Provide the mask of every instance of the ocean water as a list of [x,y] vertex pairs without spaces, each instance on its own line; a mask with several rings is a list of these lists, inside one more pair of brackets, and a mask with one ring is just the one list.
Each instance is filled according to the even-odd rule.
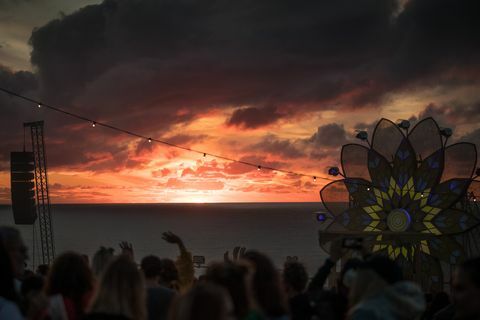
[[[324,209],[320,203],[218,203],[218,204],[111,204],[52,205],[52,216],[55,244],[57,254],[67,250],[72,250],[91,256],[101,245],[115,248],[119,252],[118,243],[123,240],[133,243],[137,262],[146,255],[153,254],[163,257],[175,258],[177,254],[176,246],[167,243],[161,239],[162,232],[171,231],[182,237],[187,248],[195,255],[204,255],[207,263],[222,260],[225,251],[232,251],[235,246],[240,246],[261,251],[269,255],[280,269],[287,256],[297,256],[299,260],[305,264],[311,276],[324,261],[326,254],[319,248],[317,234],[320,227],[313,212]],[[30,251],[30,264],[39,262],[39,247],[33,255],[33,226],[18,226]],[[0,225],[13,225],[13,214],[10,206],[0,206]],[[39,238],[38,225],[35,230],[35,238]]]

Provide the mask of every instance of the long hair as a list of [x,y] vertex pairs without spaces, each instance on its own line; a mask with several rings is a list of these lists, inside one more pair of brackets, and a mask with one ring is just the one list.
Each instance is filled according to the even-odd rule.
[[88,265],[82,256],[74,252],[65,252],[56,258],[49,272],[46,283],[46,294],[50,296],[59,294],[72,300],[75,306],[77,314],[83,314],[86,302],[86,299],[93,289],[93,275]]
[[281,283],[279,274],[275,268],[271,260],[267,256],[256,251],[247,251],[244,256],[245,259],[253,264],[255,271],[254,271],[252,287],[253,287],[254,295],[255,300],[263,313],[268,317],[279,317],[288,314],[287,301],[285,293]]
[[102,276],[95,296],[91,304],[90,313],[102,313],[114,315],[120,315],[133,320],[144,320],[147,318],[146,303],[146,295],[143,277],[134,262],[128,257],[121,255],[113,260],[107,267]]
[[196,285],[187,292],[176,299],[171,308],[169,318],[171,320],[226,320],[232,307],[229,295],[224,289],[214,284],[206,282]]
[[244,266],[237,263],[229,262],[225,262],[223,263],[214,263],[209,266],[206,272],[206,279],[207,281],[223,287],[228,290],[233,302],[235,315],[237,319],[242,319],[246,317],[250,309],[246,284],[246,276],[248,272],[247,266]]

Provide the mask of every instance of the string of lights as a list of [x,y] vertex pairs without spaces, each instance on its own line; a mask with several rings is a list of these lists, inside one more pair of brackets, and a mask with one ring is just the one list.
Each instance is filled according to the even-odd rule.
[[35,99],[31,98],[10,90],[0,87],[0,90],[11,96],[30,102],[39,108],[44,108],[90,123],[92,127],[103,127],[125,134],[148,141],[149,143],[156,142],[171,147],[199,154],[205,157],[210,157],[223,160],[225,161],[237,163],[256,168],[258,170],[267,170],[303,177],[307,177],[313,180],[314,182],[318,179],[329,181],[336,181],[336,179],[332,179],[327,177],[323,177],[319,175],[314,175],[296,172],[289,170],[282,169],[242,160],[240,160],[214,153],[200,150],[173,143],[168,141],[145,136],[141,134],[118,127],[77,114],[58,107],[47,104]]
[[[4,88],[0,86],[0,90],[11,96],[19,98],[29,102],[40,108],[44,108],[55,111],[80,120],[90,123],[93,128],[100,126],[125,134],[138,138],[144,139],[150,143],[155,142],[171,147],[199,154],[203,156],[204,158],[208,156],[213,158],[220,159],[225,161],[237,163],[256,168],[258,170],[267,170],[303,177],[307,177],[311,179],[315,182],[319,179],[331,182],[342,180],[340,179],[333,179],[317,175],[306,174],[278,168],[270,166],[266,166],[256,163],[240,160],[217,154],[192,148],[177,144],[164,140],[148,137],[141,134],[111,125],[107,123],[98,121],[72,112],[67,111],[64,109],[47,104]],[[330,167],[328,170],[328,174],[333,177],[340,176],[346,180],[347,184],[356,184],[366,187],[367,192],[372,188],[383,189],[382,187],[374,185],[368,182],[362,182],[349,179],[343,175],[338,167]],[[480,174],[480,169],[477,169],[477,174],[473,177],[474,181]],[[361,136],[360,140],[364,140]],[[422,192],[422,198],[424,195]]]

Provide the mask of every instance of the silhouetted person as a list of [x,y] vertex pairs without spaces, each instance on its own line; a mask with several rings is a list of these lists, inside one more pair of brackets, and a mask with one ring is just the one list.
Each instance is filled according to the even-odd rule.
[[48,307],[48,300],[44,292],[45,279],[42,275],[34,274],[25,278],[22,282],[21,288],[22,304],[22,308],[28,319],[41,319],[41,316],[45,314]]
[[190,290],[176,299],[172,307],[169,319],[172,320],[233,320],[233,304],[226,290],[219,286],[209,283],[202,283],[195,286]]
[[113,260],[105,270],[101,278],[89,312],[85,319],[90,320],[146,320],[147,318],[145,291],[145,286],[143,277],[135,264],[130,257],[124,255],[120,255]]
[[15,289],[14,282],[14,276],[13,265],[9,254],[5,248],[4,244],[0,241],[0,319],[19,320],[24,319],[17,304],[18,302],[18,296]]
[[[336,280],[335,287],[331,289],[325,289],[324,287],[332,269],[338,261],[349,250],[343,247],[343,238],[332,241],[330,249],[330,256],[326,259],[324,263],[317,271],[307,288],[307,292],[311,300],[313,313],[318,319],[327,320],[341,320],[345,319],[348,309],[348,298],[350,289],[357,270],[364,262],[357,258],[350,258],[344,264],[338,279]],[[364,250],[356,250],[359,253]]]
[[171,289],[178,292],[180,289],[179,280],[179,276],[177,268],[174,261],[170,259],[166,258],[162,258],[164,259],[161,259],[161,269],[159,282],[161,285]]
[[243,257],[243,258],[251,263],[253,267],[253,276],[251,280],[251,285],[253,297],[256,304],[265,318],[270,320],[277,319],[288,319],[288,309],[286,296],[278,273],[271,260],[266,256],[256,251],[247,251]]
[[[180,253],[175,262],[175,268],[177,271],[177,279],[170,282],[170,287],[179,291],[179,292],[183,292],[189,289],[193,285],[195,277],[194,276],[194,268],[192,255],[186,248],[182,239],[177,235],[169,231],[162,234],[162,239],[169,243],[177,245]],[[165,279],[167,275],[165,273],[162,277],[164,278],[163,281],[167,281],[170,279]],[[171,268],[171,265],[165,265],[165,267]],[[169,260],[165,260],[166,263],[169,263]]]
[[175,294],[175,292],[159,284],[162,265],[161,260],[155,256],[151,255],[143,258],[141,262],[141,267],[145,280],[147,296],[147,303],[148,319],[152,320],[156,319],[161,320],[167,319],[168,311]]
[[480,319],[480,256],[463,263],[456,271],[453,282],[453,297],[455,309],[455,320],[461,320]]
[[[12,269],[14,274],[16,278],[20,278],[23,276],[26,263],[25,263],[28,257],[27,252],[27,248],[24,243],[19,231],[15,228],[6,226],[2,226],[0,229],[0,242],[3,243],[5,249],[9,256],[12,265]],[[20,283],[16,281],[15,286],[18,294],[20,288]]]
[[289,300],[290,314],[292,320],[309,320],[312,315],[312,310],[309,297],[305,292],[305,290],[308,280],[308,274],[303,264],[296,262],[287,262],[284,264],[283,275],[283,280],[285,289]]
[[40,264],[42,265],[38,265],[36,270],[36,274],[44,278],[46,278],[48,274],[49,270],[49,265],[45,264]]
[[417,284],[403,280],[402,271],[396,263],[385,256],[377,255],[371,255],[365,262],[364,266],[357,270],[350,292],[350,297],[349,302],[351,306],[349,313],[348,318],[354,320],[404,320],[418,319],[422,314],[425,309],[424,296]]
[[251,311],[251,308],[247,291],[246,282],[247,275],[249,271],[247,266],[242,264],[229,261],[221,263],[215,263],[209,266],[203,280],[220,286],[227,290],[232,300],[235,318],[240,320],[240,319],[246,319]]
[[93,288],[93,275],[84,258],[79,254],[72,252],[66,252],[56,258],[52,266],[46,281],[46,292],[50,299],[49,306],[49,313],[52,318],[68,319],[71,320],[80,319],[84,314],[91,297]]

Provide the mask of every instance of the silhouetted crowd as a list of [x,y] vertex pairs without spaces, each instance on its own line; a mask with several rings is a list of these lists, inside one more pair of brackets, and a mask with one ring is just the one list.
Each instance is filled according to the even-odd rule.
[[[27,249],[17,229],[10,227],[0,227],[0,320],[32,319],[37,320],[151,320],[155,319],[184,320],[298,320],[323,319],[327,320],[346,319],[360,320],[395,319],[480,319],[480,258],[469,260],[456,268],[453,278],[451,296],[444,292],[424,294],[417,284],[403,279],[401,267],[385,256],[359,253],[353,259],[351,253],[339,273],[334,272],[338,260],[345,256],[347,249],[341,246],[341,241],[332,242],[329,257],[311,279],[302,263],[291,259],[284,264],[282,271],[278,271],[268,256],[257,251],[236,248],[231,256],[227,251],[222,261],[210,264],[202,276],[195,278],[193,258],[180,237],[170,232],[163,233],[163,240],[178,246],[179,255],[176,261],[153,255],[145,256],[137,265],[132,245],[122,241],[118,255],[113,248],[101,247],[92,258],[73,252],[65,252],[58,256],[51,266],[40,265],[35,272],[26,270]],[[327,290],[327,280],[331,284]]]

